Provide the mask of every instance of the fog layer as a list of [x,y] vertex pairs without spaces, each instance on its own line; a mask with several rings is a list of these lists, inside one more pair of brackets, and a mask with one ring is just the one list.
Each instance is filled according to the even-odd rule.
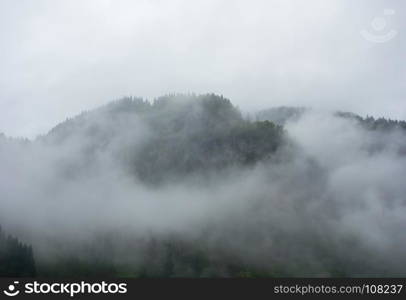
[[[366,129],[354,120],[308,109],[300,118],[287,122],[277,147],[253,163],[240,163],[239,152],[225,146],[206,157],[198,146],[207,132],[200,129],[211,124],[205,106],[194,98],[181,97],[153,113],[145,114],[128,110],[134,100],[125,100],[79,116],[60,125],[48,134],[31,142],[0,137],[0,222],[6,229],[33,244],[37,256],[41,259],[73,252],[84,245],[97,243],[100,236],[113,240],[114,260],[135,263],[143,260],[138,239],[167,239],[171,237],[226,256],[243,263],[269,271],[283,269],[282,274],[312,276],[404,275],[406,240],[404,233],[406,222],[406,187],[404,183],[406,176],[405,135],[400,129],[384,131]],[[222,120],[221,126],[210,129],[212,134],[244,121],[236,110],[226,103],[223,115],[214,120]],[[150,148],[144,148],[157,138],[157,130],[168,126],[171,115],[178,128],[160,134],[159,143]],[[195,164],[185,169],[182,161],[173,163],[180,155],[191,159]],[[150,120],[161,120],[165,126],[161,127]],[[217,168],[220,162],[227,162],[223,167]],[[202,165],[195,166],[201,156]]]

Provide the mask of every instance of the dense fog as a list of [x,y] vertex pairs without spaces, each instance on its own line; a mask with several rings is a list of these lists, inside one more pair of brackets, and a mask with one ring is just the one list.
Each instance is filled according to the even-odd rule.
[[266,121],[266,113],[260,114],[262,121],[247,120],[227,99],[213,95],[179,95],[162,97],[152,102],[136,98],[126,98],[68,120],[34,141],[0,137],[0,222],[4,230],[32,245],[38,265],[71,256],[87,261],[95,258],[134,270],[147,263],[152,265],[148,258],[151,247],[157,247],[161,259],[168,250],[168,243],[177,249],[197,249],[217,264],[197,274],[184,268],[174,272],[174,276],[221,276],[230,276],[218,262],[236,264],[243,270],[251,268],[277,276],[369,276],[404,275],[406,240],[403,231],[406,224],[405,198],[406,146],[405,132],[401,125],[373,129],[365,125],[366,119],[311,109],[298,108],[294,119],[288,114],[283,127]]

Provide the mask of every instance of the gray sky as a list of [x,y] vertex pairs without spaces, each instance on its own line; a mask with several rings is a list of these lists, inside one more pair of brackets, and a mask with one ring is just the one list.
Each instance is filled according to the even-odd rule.
[[[125,95],[132,95],[150,98],[173,92],[219,93],[229,98],[243,110],[252,111],[279,105],[303,105],[321,108],[350,110],[358,113],[406,119],[406,57],[406,2],[399,0],[247,0],[243,1],[199,0],[192,1],[182,0],[68,0],[0,0],[0,131],[8,135],[33,137],[45,132],[64,119]],[[367,39],[390,37],[395,29],[396,36],[384,43],[376,43]],[[365,28],[371,35],[366,38],[359,32]]]

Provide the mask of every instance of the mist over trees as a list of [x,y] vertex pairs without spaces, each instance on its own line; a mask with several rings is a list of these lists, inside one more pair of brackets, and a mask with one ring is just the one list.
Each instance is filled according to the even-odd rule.
[[256,119],[262,121],[268,120],[280,125],[285,125],[287,122],[299,120],[303,115],[310,108],[300,107],[287,107],[283,106],[279,107],[271,108],[260,111],[256,114]]
[[311,109],[288,107],[270,109],[258,113],[254,121],[246,120],[240,111],[226,98],[212,94],[194,95],[177,94],[160,97],[151,102],[140,98],[126,97],[92,111],[85,112],[56,126],[49,133],[31,141],[0,136],[0,223],[12,234],[32,245],[28,247],[14,239],[0,238],[0,243],[17,250],[2,252],[1,258],[13,265],[13,258],[6,253],[21,253],[19,260],[23,266],[12,276],[98,276],[102,275],[140,277],[260,277],[283,276],[391,276],[404,274],[406,241],[403,235],[406,190],[402,183],[406,170],[405,122],[361,117],[351,113],[319,113]]
[[[282,142],[283,131],[282,127],[268,121],[251,122],[243,119],[242,115],[231,103],[228,99],[211,94],[202,96],[184,95],[163,96],[151,103],[142,99],[128,97],[111,103],[93,112],[85,113],[78,117],[60,124],[39,140],[49,144],[63,145],[68,142],[70,138],[83,134],[89,144],[87,150],[91,153],[107,147],[116,136],[121,122],[133,118],[130,122],[139,122],[134,126],[146,126],[147,138],[137,145],[124,145],[117,155],[127,165],[128,171],[137,176],[140,180],[151,183],[159,183],[166,180],[175,180],[198,173],[204,173],[223,170],[230,167],[251,165],[270,156]],[[122,141],[127,144],[132,141]],[[104,122],[100,122],[100,117]]]

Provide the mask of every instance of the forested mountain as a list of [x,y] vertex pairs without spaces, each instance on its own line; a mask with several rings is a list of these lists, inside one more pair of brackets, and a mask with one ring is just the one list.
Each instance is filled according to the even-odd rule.
[[260,112],[255,121],[248,120],[223,96],[207,95],[169,95],[150,101],[139,98],[127,97],[60,123],[48,133],[31,141],[0,136],[0,219],[18,238],[28,242],[32,248],[0,233],[1,276],[66,276],[198,277],[342,276],[397,275],[406,273],[400,262],[406,263],[403,253],[406,243],[403,234],[404,216],[398,212],[404,209],[406,191],[402,183],[405,167],[406,140],[401,129],[405,127],[405,122],[360,117],[351,113],[314,114],[311,109],[282,107]]
[[[228,167],[250,165],[267,158],[278,148],[282,141],[283,132],[282,127],[267,121],[251,122],[243,119],[241,113],[233,106],[229,100],[222,97],[211,94],[198,96],[190,95],[176,95],[160,97],[151,103],[142,99],[128,97],[111,103],[92,112],[84,113],[77,117],[60,124],[51,130],[48,135],[39,138],[46,143],[61,145],[71,142],[79,137],[85,138],[86,150],[90,157],[96,152],[108,149],[114,139],[121,135],[122,126],[145,127],[145,136],[132,136],[131,131],[128,137],[130,141],[123,141],[120,155],[129,170],[143,180],[151,183],[155,183],[192,174],[196,172],[206,172],[222,170]],[[132,138],[140,140],[136,145],[130,142]]]

